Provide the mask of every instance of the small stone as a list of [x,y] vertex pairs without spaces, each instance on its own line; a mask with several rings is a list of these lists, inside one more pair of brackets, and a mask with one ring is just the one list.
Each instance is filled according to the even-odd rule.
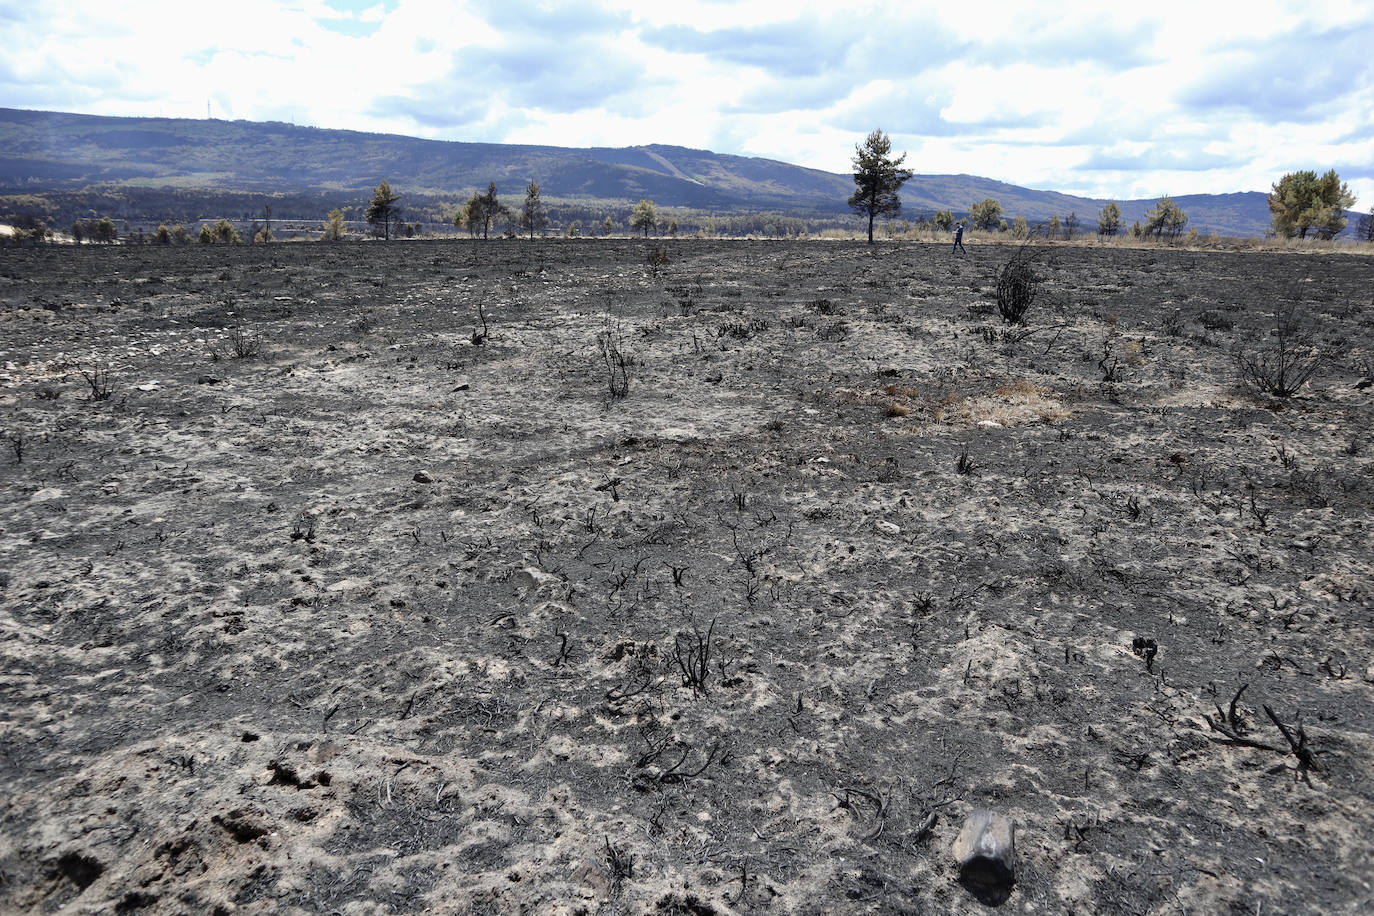
[[428,484],[433,482],[433,478],[426,471],[419,471],[414,475],[413,480],[418,483]]
[[1006,900],[1015,881],[1014,824],[1005,816],[984,810],[975,810],[966,819],[952,847],[953,856],[960,869],[960,882],[983,903],[996,905]]
[[207,374],[203,374],[197,377],[197,384],[207,384],[211,385],[220,384],[222,380],[220,378]]

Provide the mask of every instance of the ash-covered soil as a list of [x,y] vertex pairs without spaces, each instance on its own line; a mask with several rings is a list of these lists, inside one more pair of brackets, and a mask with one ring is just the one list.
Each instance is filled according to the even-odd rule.
[[[1022,329],[1000,323],[993,290],[1011,249],[833,243],[448,241],[401,244],[7,250],[0,265],[0,773],[0,911],[91,913],[535,913],[974,912],[986,906],[960,884],[949,846],[969,812],[986,807],[1016,822],[1017,878],[1004,913],[1335,913],[1374,907],[1374,560],[1371,432],[1374,258],[1053,246],[1037,253],[1041,292]],[[1275,400],[1241,387],[1233,349],[1267,347],[1276,309],[1294,302],[1330,358],[1297,397]]]

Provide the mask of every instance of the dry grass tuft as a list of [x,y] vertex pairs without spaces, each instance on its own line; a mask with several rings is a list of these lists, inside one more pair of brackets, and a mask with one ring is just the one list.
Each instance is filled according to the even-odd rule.
[[1043,397],[1050,393],[1046,387],[1024,379],[1005,382],[995,390],[995,395],[1012,400],[1024,400]]

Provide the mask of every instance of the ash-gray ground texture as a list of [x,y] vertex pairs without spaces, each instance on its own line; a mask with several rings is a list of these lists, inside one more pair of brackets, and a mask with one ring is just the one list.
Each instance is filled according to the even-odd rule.
[[[995,810],[1016,822],[1017,877],[1000,913],[1355,913],[1374,907],[1374,458],[1374,258],[1349,254],[1239,253],[1053,246],[1031,250],[1040,292],[1021,327],[998,319],[995,288],[1013,248],[844,243],[467,240],[384,244],[7,249],[0,266],[0,911],[46,913],[967,913],[989,908],[960,883],[949,846],[971,810]],[[1297,355],[1324,359],[1296,396],[1278,399],[1244,384],[1235,355],[1273,352],[1276,313],[1300,321]]]

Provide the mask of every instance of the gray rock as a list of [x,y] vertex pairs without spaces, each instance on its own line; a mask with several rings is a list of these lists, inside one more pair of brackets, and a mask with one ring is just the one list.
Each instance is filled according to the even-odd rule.
[[1015,880],[1014,824],[1005,816],[984,810],[975,810],[966,819],[952,847],[953,856],[959,868],[961,883],[983,903],[995,905],[1007,900]]
[[434,482],[432,476],[424,471],[419,471],[414,475],[413,480],[418,483],[427,484]]

